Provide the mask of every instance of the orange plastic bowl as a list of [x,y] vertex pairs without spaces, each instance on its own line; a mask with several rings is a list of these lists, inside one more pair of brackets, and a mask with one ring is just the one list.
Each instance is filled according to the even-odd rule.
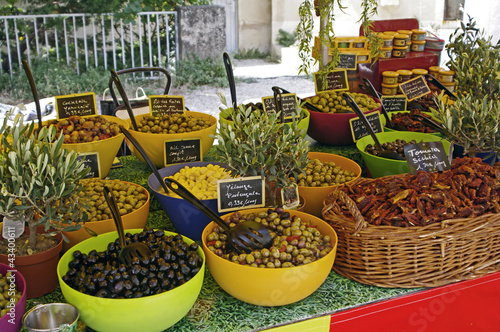
[[[164,158],[164,142],[167,140],[178,140],[194,138],[201,138],[201,152],[203,156],[207,153],[213,144],[217,125],[217,119],[212,115],[204,113],[191,111],[187,111],[186,114],[196,117],[201,117],[206,120],[210,121],[210,127],[197,131],[185,133],[173,134],[167,134],[145,133],[133,130],[133,126],[129,118],[127,121],[130,128],[129,133],[135,138],[145,151],[156,167],[161,168],[165,166]],[[126,140],[128,146],[133,154],[142,161],[145,162],[142,156],[128,140]],[[141,120],[144,116],[149,115],[149,113],[135,116],[137,122]]]
[[[297,216],[318,228],[321,234],[330,236],[333,250],[324,257],[308,264],[286,268],[260,268],[237,264],[216,255],[208,249],[206,239],[213,229],[218,226],[212,221],[204,230],[202,236],[202,242],[208,268],[215,281],[230,295],[246,303],[263,306],[280,306],[300,301],[315,292],[323,283],[332,269],[337,249],[337,235],[331,226],[321,219],[306,213],[298,211],[286,210],[293,216]],[[258,208],[239,211],[243,214],[255,212],[267,211],[267,208]],[[224,215],[223,218],[229,215]]]
[[[127,183],[142,188],[147,197],[146,203],[143,204],[140,208],[129,213],[121,216],[124,228],[125,229],[142,229],[146,225],[149,214],[150,200],[150,195],[148,190],[141,186],[134,183],[125,182]],[[76,231],[64,232],[62,233],[71,241],[68,243],[63,241],[63,251],[66,251],[75,245],[87,239],[93,237],[84,229],[82,228]],[[85,226],[99,235],[108,232],[116,231],[116,227],[113,219],[107,219],[105,220],[85,222]]]
[[[304,197],[306,203],[304,207],[304,212],[314,215],[318,217],[322,218],[323,201],[336,186],[314,187],[299,186],[298,188],[300,196]],[[335,154],[316,152],[308,152],[308,158],[313,160],[318,159],[322,162],[334,162],[338,166],[347,171],[352,171],[357,175],[351,182],[360,177],[362,171],[360,166],[353,160]]]
[[[313,139],[321,143],[332,145],[347,145],[354,144],[350,127],[349,120],[357,116],[354,112],[350,113],[325,113],[310,110],[310,118],[309,127],[307,133]],[[370,113],[377,110],[380,111],[382,107],[377,108],[363,113]],[[372,98],[376,101],[380,104],[380,100]],[[313,96],[305,99],[308,100],[315,96]]]
[[[85,143],[63,144],[62,147],[68,150],[77,152],[79,154],[93,153],[98,152],[98,157],[100,168],[100,178],[105,178],[107,175],[120,148],[123,142],[125,136],[122,133],[107,139]],[[110,122],[114,122],[120,125],[127,129],[128,125],[126,121],[116,117],[103,115],[106,120]],[[48,121],[42,123],[42,125],[46,125],[50,122]]]

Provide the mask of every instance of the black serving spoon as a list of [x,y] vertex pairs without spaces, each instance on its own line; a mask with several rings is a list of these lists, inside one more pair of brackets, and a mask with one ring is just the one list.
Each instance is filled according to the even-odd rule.
[[449,96],[452,100],[456,100],[457,98],[457,96],[453,93],[440,82],[434,77],[433,76],[429,74],[425,74],[424,77],[425,81],[432,84],[438,88],[439,89],[445,92],[445,94]]
[[233,110],[236,111],[237,105],[236,92],[236,88],[233,70],[231,61],[229,56],[225,51],[223,54],[223,59],[227,76],[229,84],[230,91],[232,104],[233,106]]
[[356,114],[361,120],[365,126],[368,132],[371,136],[380,152],[380,157],[389,159],[398,160],[406,160],[396,152],[384,149],[380,143],[374,131],[365,115],[354,100],[348,93],[343,93],[343,97],[347,104],[353,109]]
[[364,85],[361,85],[362,89],[367,92],[373,97],[379,100],[380,100],[381,106],[381,110],[386,120],[386,126],[391,129],[401,131],[407,131],[407,128],[403,126],[397,125],[394,124],[390,118],[389,114],[388,113],[383,104],[382,99],[380,95],[376,90],[370,80],[365,77],[363,77],[363,79]]
[[118,74],[113,70],[111,70],[111,76],[119,92],[127,111],[132,124],[134,130],[138,132],[138,128],[134,113],[131,106],[128,98],[125,91]]
[[250,252],[257,249],[270,248],[273,242],[271,235],[268,229],[262,224],[252,220],[237,223],[235,226],[231,227],[217,214],[177,181],[166,176],[163,180],[169,189],[183,198],[208,217],[224,230],[228,238],[228,242],[237,253]]
[[36,108],[36,112],[39,124],[39,128],[42,128],[42,118],[40,102],[37,91],[36,85],[31,71],[29,65],[26,61],[27,60],[22,60],[23,67],[29,82],[35,103]]

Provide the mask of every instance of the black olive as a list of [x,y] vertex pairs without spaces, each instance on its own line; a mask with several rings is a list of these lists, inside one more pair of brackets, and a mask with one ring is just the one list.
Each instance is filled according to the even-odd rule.
[[158,272],[157,274],[157,278],[161,280],[165,278],[166,278],[165,272]]
[[149,273],[149,272],[146,267],[141,267],[141,269],[139,273],[139,275],[143,276],[147,276]]
[[65,276],[72,277],[76,276],[78,272],[78,270],[74,268],[70,268],[66,274]]
[[80,266],[81,262],[81,260],[77,258],[76,258],[71,261],[70,261],[68,265],[70,269],[76,269]]
[[94,294],[95,293],[97,289],[95,283],[93,282],[89,282],[91,283],[87,283],[86,286],[87,291],[91,294]]
[[130,272],[131,275],[135,275],[139,274],[140,270],[141,272],[141,267],[137,265],[135,265],[131,267]]
[[138,291],[136,292],[134,292],[132,298],[140,298],[144,296],[144,294],[142,292]]
[[193,268],[191,271],[192,275],[193,275],[197,274],[200,270],[200,267],[195,267],[197,268]]
[[166,278],[165,278],[161,280],[161,288],[166,289],[170,284],[170,280]]
[[113,278],[115,282],[120,281],[122,280],[122,276],[120,272],[116,272],[113,276]]
[[108,284],[108,280],[104,279],[105,280],[100,281],[98,284],[99,289],[103,289],[108,288],[109,282]]
[[158,283],[159,283],[157,278],[150,278],[148,284],[149,288],[153,290],[157,288],[158,287]]
[[164,272],[168,271],[171,267],[171,265],[167,262],[166,262],[161,265],[160,265],[158,269],[160,272]]
[[175,271],[178,270],[179,266],[178,263],[174,262],[172,262],[171,265],[171,269]]
[[160,238],[165,234],[163,230],[156,230],[154,233],[154,234],[156,238]]
[[117,281],[119,282],[115,282],[113,286],[113,293],[118,294],[123,291],[124,286],[124,282],[122,281]]
[[169,270],[167,273],[167,278],[170,279],[174,279],[175,277],[175,272],[173,270]]
[[131,280],[124,280],[123,283],[123,287],[127,290],[131,290],[133,288],[133,284]]
[[194,242],[189,245],[189,250],[193,251],[197,251],[199,246],[198,245],[196,242]]
[[154,264],[150,264],[149,267],[149,271],[152,273],[156,274],[157,270],[158,272],[158,267]]
[[121,272],[123,272],[127,270],[127,266],[124,264],[120,264],[118,267],[118,271]]
[[174,252],[176,256],[179,259],[183,259],[181,258],[185,257],[186,253],[181,249],[180,248],[176,248],[175,250],[174,248]]
[[144,296],[148,296],[151,295],[151,291],[146,285],[146,289],[145,289],[142,291]]
[[180,272],[182,271],[177,271],[175,275],[175,278],[179,281],[184,279],[184,275]]
[[81,251],[77,250],[73,252],[73,257],[76,258],[80,258],[82,254]]
[[150,263],[150,258],[148,257],[141,257],[140,262],[141,265],[144,266],[148,266]]
[[163,257],[163,259],[167,262],[169,262],[171,259],[172,254],[170,249],[167,249],[164,254]]
[[95,296],[103,298],[106,298],[110,296],[110,293],[105,289],[101,289],[96,292]]
[[189,274],[191,270],[187,265],[184,264],[180,266],[180,271],[183,275],[187,275]]
[[138,277],[136,276],[138,275],[131,275],[130,279],[129,279],[132,284],[136,287],[140,285],[140,282]]
[[125,290],[124,294],[124,298],[133,298],[134,293],[132,292],[134,291],[129,290]]

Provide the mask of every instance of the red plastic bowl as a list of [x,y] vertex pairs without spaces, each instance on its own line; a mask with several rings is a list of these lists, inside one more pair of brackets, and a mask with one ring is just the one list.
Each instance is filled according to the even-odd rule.
[[[357,117],[355,113],[324,113],[310,110],[310,121],[307,133],[313,139],[321,143],[332,145],[349,145],[354,144],[349,123],[349,119]],[[381,111],[380,105],[378,108],[363,113],[370,113],[376,110]],[[376,101],[380,104],[380,100],[373,98]],[[305,100],[315,97],[313,95]]]
[[[26,292],[26,282],[24,278],[20,272],[18,271],[14,272],[15,278],[15,283],[17,290],[22,292],[22,296],[18,302],[11,311],[12,315],[8,314],[0,318],[0,331],[5,332],[17,332],[21,330],[22,324],[22,318],[25,312],[26,308],[27,293]],[[7,264],[0,263],[0,272],[3,276],[11,269]],[[14,324],[11,323],[13,318]]]

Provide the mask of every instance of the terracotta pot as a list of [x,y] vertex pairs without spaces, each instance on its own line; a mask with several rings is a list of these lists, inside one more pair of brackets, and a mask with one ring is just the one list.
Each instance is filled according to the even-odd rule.
[[[26,291],[28,299],[36,298],[51,292],[55,290],[58,284],[57,271],[57,266],[62,248],[63,244],[62,237],[59,233],[56,237],[60,242],[53,248],[44,252],[26,256],[20,256],[16,255],[14,263],[14,268],[22,274],[26,281]],[[8,256],[0,254],[0,263],[8,264],[9,266]],[[44,232],[44,226],[37,226],[37,232],[40,233]],[[26,226],[25,234],[29,234],[29,230]]]

